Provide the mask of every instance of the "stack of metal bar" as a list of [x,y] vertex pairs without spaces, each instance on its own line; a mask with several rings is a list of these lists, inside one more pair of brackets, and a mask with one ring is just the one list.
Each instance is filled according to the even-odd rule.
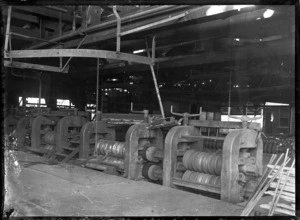
[[[252,211],[256,206],[259,202],[263,195],[272,195],[272,200],[267,204],[261,204],[260,207],[264,209],[269,209],[268,216],[273,216],[275,213],[281,215],[295,215],[295,168],[294,170],[295,158],[291,164],[289,163],[291,159],[288,155],[289,155],[289,149],[287,149],[285,154],[278,155],[273,154],[267,167],[263,175],[259,184],[256,189],[251,196],[245,208],[241,214],[241,216],[249,216]],[[285,156],[282,162],[282,158],[285,155]],[[281,162],[280,167],[278,164]]]

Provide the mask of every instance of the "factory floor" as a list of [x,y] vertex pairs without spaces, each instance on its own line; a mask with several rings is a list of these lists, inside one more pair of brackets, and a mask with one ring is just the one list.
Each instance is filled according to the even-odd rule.
[[244,207],[223,202],[219,200],[183,191],[165,187],[155,184],[142,181],[133,181],[120,177],[115,176],[69,164],[59,164],[55,165],[37,164],[26,167],[23,165],[29,162],[43,161],[44,158],[23,152],[5,152],[5,184],[6,192],[4,205],[6,211],[12,211],[11,216],[239,216]]

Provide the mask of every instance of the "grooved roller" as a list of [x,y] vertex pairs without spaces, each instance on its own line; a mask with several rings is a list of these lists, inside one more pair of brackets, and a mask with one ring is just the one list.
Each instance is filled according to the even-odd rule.
[[221,140],[205,139],[204,140],[203,145],[205,148],[212,149],[222,149],[223,145],[223,142],[225,141]]
[[202,152],[194,150],[189,150],[184,154],[183,159],[183,163],[184,167],[188,170],[211,174],[214,175],[219,175],[221,174],[222,164],[222,154],[219,152],[210,153],[206,152]]
[[191,182],[203,184],[205,184],[217,187],[221,187],[221,180],[220,176],[213,175],[202,173],[192,171],[188,170],[183,174],[183,175],[182,179],[186,181]]
[[119,158],[124,158],[125,152],[125,142],[112,141],[110,140],[99,139],[96,143],[95,150],[95,154],[97,155],[101,154],[103,155],[107,155]]
[[124,160],[119,158],[114,157],[110,157],[108,156],[103,160],[101,161],[103,164],[112,165],[121,169],[124,169]]

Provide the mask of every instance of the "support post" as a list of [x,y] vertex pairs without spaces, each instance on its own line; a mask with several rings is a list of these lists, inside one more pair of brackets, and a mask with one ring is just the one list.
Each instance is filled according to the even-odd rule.
[[4,47],[4,51],[8,51],[8,46],[10,34],[10,30],[11,16],[12,6],[8,6],[8,12],[7,21],[6,32],[5,43]]
[[113,6],[113,11],[117,19],[117,40],[116,53],[119,53],[120,51],[120,44],[121,28],[121,19],[118,13],[117,14],[116,6]]

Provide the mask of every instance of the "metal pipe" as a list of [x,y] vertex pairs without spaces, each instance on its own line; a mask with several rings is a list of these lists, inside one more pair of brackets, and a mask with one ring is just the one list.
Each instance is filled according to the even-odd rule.
[[7,19],[6,34],[5,40],[4,51],[8,51],[9,35],[10,31],[11,15],[12,10],[12,6],[8,6],[8,12]]
[[155,36],[157,35],[154,35],[152,41],[152,62],[154,65],[155,61],[155,49],[156,45]]
[[72,31],[75,31],[76,29],[76,14],[75,9],[74,7],[73,16],[72,27]]
[[[66,67],[69,63],[73,57],[70,57],[65,64],[61,70],[62,73]],[[86,40],[87,36],[88,35],[85,35],[81,42],[79,44],[76,49],[80,49],[79,48],[84,41]]]
[[116,6],[113,6],[113,11],[117,19],[117,32],[116,36],[117,40],[116,51],[118,54],[120,51],[120,44],[121,42],[120,43],[121,38],[120,40],[121,34],[121,19],[118,13],[117,14]]
[[156,26],[160,24],[169,22],[183,17],[187,15],[189,13],[187,12],[181,14],[171,17],[170,17],[166,19],[161,20],[156,22],[145,25],[137,28],[126,31],[121,33],[121,36],[127,35],[133,33],[147,29],[151,27]]
[[45,7],[56,11],[67,13],[69,11],[66,9],[55,6],[47,6]]
[[[39,78],[37,77],[29,76],[21,75],[17,74],[12,71],[11,70],[11,74],[16,77],[25,78],[27,78],[39,80]],[[12,69],[13,71],[13,68]]]
[[63,45],[63,43],[56,42],[54,41],[50,41],[43,39],[34,37],[21,34],[13,32],[10,32],[11,35],[13,35],[29,39],[33,39],[36,40],[50,43],[54,44],[58,44]]
[[[157,81],[155,74],[154,67],[153,69],[153,64],[151,64],[150,67],[154,83],[155,87],[158,100],[160,108],[161,114],[162,114],[162,118],[166,118],[165,117],[164,111],[161,98],[158,86]],[[148,57],[150,58],[150,56],[147,40],[146,38],[146,49]]]
[[[58,28],[59,36],[63,35],[62,34],[62,14],[60,11],[59,16],[59,26]],[[60,62],[58,63],[60,64],[59,67],[62,68],[63,66],[62,67],[63,63],[63,59],[61,56],[59,59]]]
[[[98,24],[94,26],[88,27],[82,30],[73,31],[68,34],[54,38],[51,40],[58,41],[63,41],[81,34],[83,32],[87,33],[95,31],[102,28],[106,28],[108,27],[116,24],[117,20],[112,20],[107,22]],[[126,16],[122,18],[122,22],[132,22],[132,18],[133,19],[137,18],[141,16],[144,18],[153,15],[153,13],[168,9],[170,10],[175,8],[179,8],[178,9],[189,7],[187,6],[180,6],[182,7],[174,6],[160,6],[146,11],[142,11],[138,13],[131,15]],[[33,46],[27,49],[35,49],[43,47],[47,45],[46,43],[41,43],[41,44]]]

